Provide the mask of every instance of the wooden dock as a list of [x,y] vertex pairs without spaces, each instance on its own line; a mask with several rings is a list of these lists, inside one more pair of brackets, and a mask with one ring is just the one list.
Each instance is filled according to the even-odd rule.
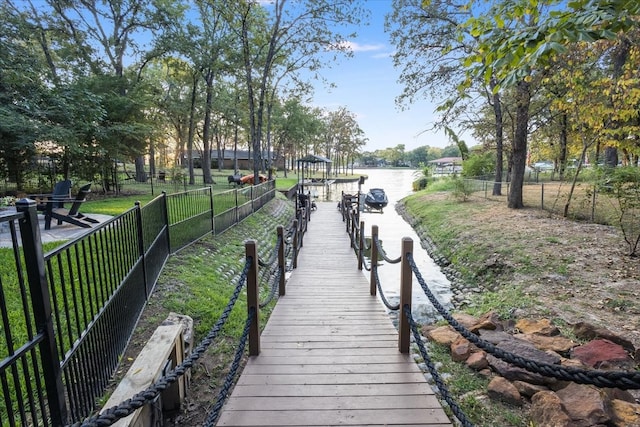
[[412,357],[398,352],[398,334],[377,297],[369,295],[369,285],[362,271],[357,270],[357,261],[335,203],[318,203],[318,210],[311,213],[311,220],[298,261],[298,267],[287,281],[286,296],[280,298],[261,336],[261,351],[259,356],[251,357],[219,417],[217,426],[330,426],[334,425],[365,426],[448,426],[452,425]]

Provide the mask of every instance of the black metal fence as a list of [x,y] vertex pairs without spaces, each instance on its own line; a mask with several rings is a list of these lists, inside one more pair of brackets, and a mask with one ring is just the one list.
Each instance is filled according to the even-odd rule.
[[[249,188],[239,189],[213,196],[210,188],[169,195],[163,194],[142,208],[138,205],[47,254],[43,253],[35,201],[23,199],[17,203],[17,212],[0,216],[0,232],[10,234],[12,262],[0,265],[0,319],[2,330],[0,338],[0,426],[60,426],[85,419],[95,408],[95,400],[102,396],[125,349],[145,304],[156,283],[169,254],[210,233],[219,233],[257,210],[276,195],[273,181]],[[220,215],[214,215],[214,207],[219,205]]]

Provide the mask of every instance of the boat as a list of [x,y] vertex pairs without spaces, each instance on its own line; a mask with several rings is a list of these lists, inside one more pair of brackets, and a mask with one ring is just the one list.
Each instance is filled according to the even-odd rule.
[[368,208],[381,211],[388,203],[388,199],[383,189],[379,188],[371,188],[365,196],[364,201],[365,204]]

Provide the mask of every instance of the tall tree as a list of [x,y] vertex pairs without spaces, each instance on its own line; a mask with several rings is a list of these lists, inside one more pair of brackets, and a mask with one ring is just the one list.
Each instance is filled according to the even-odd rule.
[[[252,150],[258,161],[262,151],[262,138],[268,92],[271,80],[278,74],[275,69],[281,65],[282,53],[286,51],[290,62],[294,62],[303,57],[312,60],[306,64],[310,70],[317,70],[326,59],[326,51],[346,51],[345,37],[336,31],[339,27],[358,24],[364,15],[364,10],[356,0],[311,0],[300,3],[283,0],[276,0],[270,4],[262,6],[261,3],[250,1],[238,1],[235,7],[235,16],[240,23],[238,35],[242,44],[242,53],[249,111],[249,126]],[[260,161],[254,163],[254,180],[259,175]]]

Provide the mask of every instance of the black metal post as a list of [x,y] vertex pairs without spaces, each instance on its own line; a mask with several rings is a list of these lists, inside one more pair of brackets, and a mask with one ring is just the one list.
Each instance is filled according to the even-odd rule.
[[24,259],[32,304],[33,314],[37,331],[43,338],[40,344],[41,361],[51,421],[54,426],[61,426],[67,423],[67,409],[64,397],[64,389],[61,377],[60,361],[55,339],[52,316],[51,301],[46,274],[43,251],[36,208],[37,203],[33,200],[27,199],[22,199],[15,203],[17,211],[25,214],[19,221],[19,224],[24,255]]

